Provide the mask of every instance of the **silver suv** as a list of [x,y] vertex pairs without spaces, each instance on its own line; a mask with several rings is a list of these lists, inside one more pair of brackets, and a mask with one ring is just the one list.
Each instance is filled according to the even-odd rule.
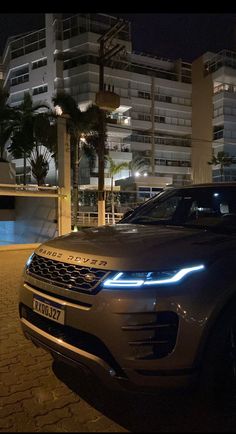
[[115,225],[82,229],[78,232],[59,237],[40,245],[28,260],[24,272],[24,280],[21,288],[19,310],[23,333],[38,346],[45,348],[56,358],[91,371],[109,384],[137,389],[181,386],[200,378],[207,379],[207,385],[231,386],[236,373],[236,182],[167,189],[143,204]]

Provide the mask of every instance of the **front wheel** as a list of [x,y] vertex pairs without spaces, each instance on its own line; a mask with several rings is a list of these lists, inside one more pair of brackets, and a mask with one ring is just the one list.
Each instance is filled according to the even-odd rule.
[[236,303],[232,303],[231,306],[224,311],[218,320],[210,335],[206,345],[205,352],[203,356],[203,360],[199,387],[207,397],[224,398],[227,396],[231,397],[236,394]]

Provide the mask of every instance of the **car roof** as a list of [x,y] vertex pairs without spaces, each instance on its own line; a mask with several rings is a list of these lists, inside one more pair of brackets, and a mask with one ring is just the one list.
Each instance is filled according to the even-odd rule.
[[182,188],[186,189],[191,188],[209,188],[226,187],[236,187],[236,182],[232,182],[234,181],[230,182],[222,182],[212,183],[198,184],[184,185],[186,186],[174,187],[177,188]]

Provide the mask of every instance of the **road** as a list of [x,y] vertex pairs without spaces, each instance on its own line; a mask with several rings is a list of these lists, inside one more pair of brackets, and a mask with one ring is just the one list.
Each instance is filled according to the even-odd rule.
[[53,363],[50,355],[43,350],[35,347],[24,337],[21,331],[18,316],[18,292],[24,264],[33,249],[17,250],[5,250],[1,246],[0,251],[0,312],[1,324],[0,369],[1,376],[0,399],[0,432],[7,432],[146,432],[236,432],[236,401],[218,406],[205,403],[191,393],[158,393],[154,395],[135,394],[111,391],[103,386],[94,378],[61,364]]

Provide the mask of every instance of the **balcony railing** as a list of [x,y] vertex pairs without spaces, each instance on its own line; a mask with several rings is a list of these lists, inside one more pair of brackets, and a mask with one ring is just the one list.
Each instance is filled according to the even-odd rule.
[[219,86],[214,87],[214,92],[213,90],[214,95],[222,92],[235,93],[236,93],[236,85],[228,84],[226,83],[222,83],[218,85]]
[[212,59],[205,63],[204,67],[205,71],[205,75],[207,75],[216,71],[222,67],[224,66],[236,69],[236,52],[231,51],[227,50],[222,50],[215,56]]
[[223,138],[224,138],[224,129],[218,131],[215,131],[213,134],[213,140],[217,140]]
[[111,141],[107,142],[106,147],[108,150],[112,151],[127,152],[131,152],[130,149],[130,144],[125,144],[114,142],[109,142]]
[[20,38],[18,38],[10,42],[11,50],[11,58],[13,59],[27,54],[40,49],[44,48],[46,45],[46,33],[45,29],[42,29],[35,32],[28,33],[24,36]]
[[[72,16],[63,20],[63,39],[65,40],[82,33],[87,32],[92,32],[100,34],[104,34],[110,27],[116,23],[117,18],[109,15],[104,14],[86,13],[80,13],[80,14]],[[119,32],[119,39],[129,41],[130,39],[129,23],[126,21],[126,28]]]
[[111,115],[107,117],[107,122],[110,124],[115,124],[125,126],[130,126],[131,124],[131,117],[125,116],[115,116]]
[[176,160],[160,159],[155,159],[155,165],[166,166],[184,167],[191,167],[191,162],[189,161]]
[[[169,137],[155,137],[154,139],[154,143],[160,145],[158,144],[173,146],[187,147],[191,147],[191,139],[181,139]],[[139,135],[133,134],[128,139],[124,138],[124,143],[126,140],[129,141],[141,143],[152,143],[152,137],[150,136]]]
[[[98,212],[78,212],[78,224],[82,226],[97,226],[98,224]],[[105,224],[107,225],[112,224],[112,213],[108,212],[106,212],[105,215]],[[123,213],[115,213],[114,215],[116,224],[123,216]]]

